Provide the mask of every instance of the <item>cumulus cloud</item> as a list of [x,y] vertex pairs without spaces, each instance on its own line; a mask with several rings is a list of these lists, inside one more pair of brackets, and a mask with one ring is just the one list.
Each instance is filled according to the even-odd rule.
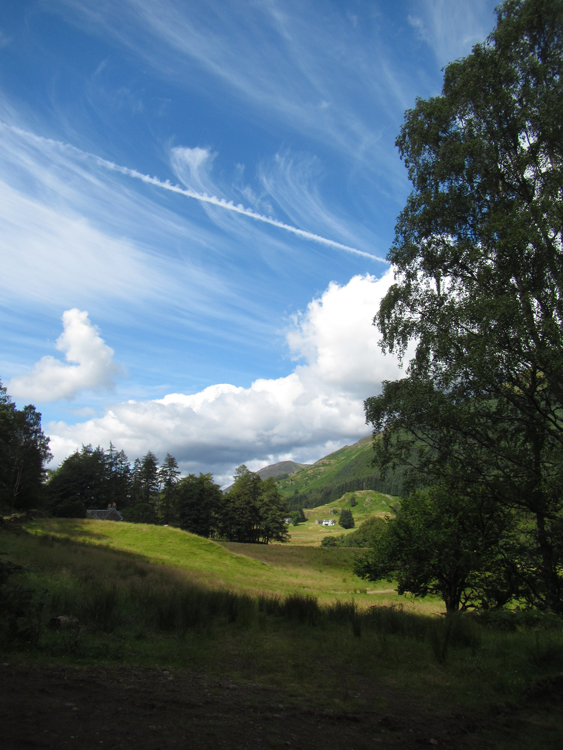
[[360,398],[366,398],[384,379],[396,379],[399,375],[397,358],[382,354],[378,344],[380,336],[372,323],[380,302],[392,281],[393,275],[390,270],[380,280],[370,276],[356,276],[346,285],[331,284],[322,296],[309,304],[306,313],[296,316],[293,328],[287,334],[288,343],[295,356],[307,359],[307,366],[296,368],[303,382],[322,383],[325,390],[339,390]]
[[102,339],[97,328],[90,322],[87,312],[74,308],[64,312],[62,316],[64,330],[55,343],[57,349],[65,354],[66,363],[49,355],[41,358],[34,366],[30,373],[14,377],[8,384],[8,391],[14,398],[42,402],[49,402],[63,399],[72,400],[79,391],[86,390],[112,389],[114,385],[114,377],[123,370],[113,361],[114,351]]
[[381,280],[369,275],[353,277],[347,285],[331,284],[319,298],[312,301],[304,312],[293,319],[287,335],[288,347],[298,362],[290,375],[276,379],[258,379],[248,388],[227,384],[213,385],[196,394],[173,393],[157,400],[133,401],[113,405],[104,416],[78,424],[52,423],[47,427],[56,461],[84,443],[108,445],[110,440],[132,458],[152,450],[162,458],[168,451],[177,458],[184,472],[212,471],[219,482],[228,483],[234,468],[244,462],[253,468],[287,458],[303,461],[314,460],[346,443],[350,443],[369,433],[364,417],[363,399],[379,392],[382,380],[402,377],[397,359],[382,354],[377,343],[380,333],[370,324],[381,300],[392,281],[392,273],[387,273]]

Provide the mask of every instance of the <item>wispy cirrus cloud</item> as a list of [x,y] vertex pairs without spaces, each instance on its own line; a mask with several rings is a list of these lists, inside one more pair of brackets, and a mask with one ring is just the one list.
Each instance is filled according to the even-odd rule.
[[[20,134],[45,144],[70,151],[80,158],[92,160],[99,166],[164,190],[227,210],[273,226],[296,235],[302,238],[377,261],[386,263],[384,259],[306,230],[295,227],[272,217],[266,216],[233,201],[203,192],[198,192],[189,187],[183,188],[178,185],[118,164],[70,145],[24,132],[17,128],[0,123]],[[191,179],[200,185],[204,186],[200,174],[201,168],[210,155],[203,149],[177,148],[173,149],[173,165],[185,179],[187,169]]]
[[263,122],[275,121],[313,141],[325,144],[360,164],[370,161],[382,180],[393,181],[395,171],[384,168],[394,160],[388,152],[389,141],[381,137],[391,124],[394,130],[405,108],[413,102],[417,89],[411,73],[403,75],[401,53],[389,31],[389,19],[368,8],[361,15],[342,12],[335,6],[325,5],[320,23],[317,4],[306,2],[271,2],[237,5],[211,0],[203,5],[178,3],[171,0],[163,0],[156,5],[150,0],[125,0],[121,3],[101,5],[94,0],[59,0],[58,7],[67,19],[131,49],[163,77],[182,87],[198,88],[214,98],[241,99],[250,110],[248,115]]
[[[238,301],[238,295],[226,281],[184,257],[181,263],[167,253],[154,251],[169,243],[188,240],[193,248],[204,252],[218,244],[212,233],[121,184],[106,170],[99,170],[59,142],[37,136],[20,128],[0,123],[0,167],[3,179],[0,183],[0,249],[4,261],[0,284],[4,299],[13,305],[22,303],[56,309],[87,304],[94,310],[103,309],[108,316],[119,312],[124,319],[130,318],[134,309],[143,304],[174,300],[188,314],[216,317],[222,313],[208,295],[219,292],[226,308]],[[252,320],[254,309],[247,319]]]
[[439,64],[443,66],[456,59],[468,55],[475,44],[484,40],[494,24],[494,14],[489,0],[475,0],[470,3],[453,3],[448,0],[422,0],[422,2],[417,2],[412,14],[408,14],[408,22],[417,32],[420,38],[430,46]]
[[[0,239],[3,261],[0,285],[6,300],[53,306],[87,304],[93,309],[123,309],[123,304],[130,304],[125,317],[130,317],[133,309],[148,302],[172,303],[193,326],[212,327],[220,334],[221,328],[212,323],[224,317],[258,333],[261,317],[258,301],[250,299],[241,302],[236,273],[219,274],[201,263],[200,258],[213,254],[227,255],[226,240],[201,222],[157,202],[152,197],[126,186],[119,171],[69,145],[36,135],[20,127],[0,122],[0,166],[4,180],[0,182],[0,220],[3,224]],[[188,249],[179,256],[166,249],[178,245]]]
[[[262,161],[259,167],[258,174],[264,193],[273,202],[295,223],[313,222],[315,227],[342,238],[351,244],[359,242],[364,245],[376,244],[372,233],[371,237],[362,236],[362,226],[357,222],[352,222],[339,211],[327,204],[320,191],[320,185],[326,176],[326,169],[319,159],[312,154],[291,152],[286,149],[275,154],[273,158]],[[371,253],[378,260],[384,260],[381,256]]]

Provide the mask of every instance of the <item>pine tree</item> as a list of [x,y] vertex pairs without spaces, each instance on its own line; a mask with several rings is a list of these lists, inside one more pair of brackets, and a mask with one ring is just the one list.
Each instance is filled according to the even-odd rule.
[[177,497],[176,489],[180,472],[176,459],[168,453],[167,453],[162,465],[159,470],[159,478],[162,489],[160,507],[160,516],[163,524],[167,525],[177,521],[177,509],[176,505]]

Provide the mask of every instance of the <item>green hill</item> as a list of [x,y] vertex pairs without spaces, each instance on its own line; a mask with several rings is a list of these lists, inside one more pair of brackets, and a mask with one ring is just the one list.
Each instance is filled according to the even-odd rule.
[[367,436],[351,446],[346,446],[324,457],[311,466],[300,469],[278,483],[278,488],[293,510],[300,507],[314,508],[337,500],[347,493],[362,490],[373,490],[380,493],[398,496],[402,493],[402,471],[398,470],[388,476],[383,481],[371,462],[373,457],[372,436]]
[[[317,597],[320,602],[347,601],[354,595],[360,608],[376,602],[393,604],[399,601],[395,592],[367,593],[366,582],[352,574],[354,550],[309,548],[305,546],[221,543],[202,538],[176,528],[120,522],[74,519],[41,519],[26,525],[30,534],[15,535],[0,531],[1,548],[8,558],[30,569],[47,573],[52,565],[61,566],[76,575],[86,575],[89,564],[103,566],[103,553],[118,553],[124,556],[121,563],[124,569],[133,566],[139,576],[145,571],[171,571],[183,579],[213,589],[231,590],[256,595],[290,595],[296,593]],[[58,545],[53,552],[53,539],[71,543],[68,547]]]
[[[305,510],[307,521],[289,529],[290,537],[290,544],[314,546],[319,545],[324,537],[341,535],[350,533],[356,530],[362,522],[374,516],[384,517],[395,512],[398,504],[397,500],[391,496],[371,490],[360,490],[355,492],[348,492],[338,499],[324,505]],[[351,509],[355,523],[355,528],[347,530],[338,525],[339,514],[343,508]],[[332,519],[336,522],[334,526],[323,526],[319,521]]]

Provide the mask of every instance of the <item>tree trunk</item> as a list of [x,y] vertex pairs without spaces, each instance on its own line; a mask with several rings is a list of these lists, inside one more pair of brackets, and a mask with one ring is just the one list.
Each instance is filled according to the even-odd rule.
[[542,576],[545,587],[545,602],[547,610],[559,613],[563,612],[563,604],[561,600],[559,588],[559,579],[554,564],[553,545],[552,545],[546,528],[545,517],[542,513],[538,512],[536,515],[536,522],[538,541],[542,563]]

